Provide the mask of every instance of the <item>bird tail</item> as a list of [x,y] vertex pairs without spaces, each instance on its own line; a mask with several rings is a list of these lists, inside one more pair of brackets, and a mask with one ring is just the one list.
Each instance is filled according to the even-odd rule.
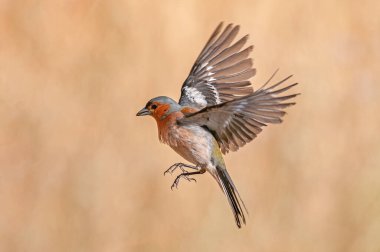
[[232,210],[234,214],[235,220],[238,227],[241,228],[241,223],[246,223],[244,213],[242,206],[243,206],[246,213],[248,214],[248,212],[243,201],[240,196],[240,195],[235,186],[230,176],[227,171],[225,167],[216,166],[216,179],[227,198]]

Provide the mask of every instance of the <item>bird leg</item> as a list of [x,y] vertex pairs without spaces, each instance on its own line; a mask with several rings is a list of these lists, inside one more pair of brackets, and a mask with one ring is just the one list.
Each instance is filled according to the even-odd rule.
[[167,172],[168,173],[172,174],[177,168],[180,168],[183,173],[187,172],[184,168],[184,167],[193,169],[198,170],[198,166],[186,165],[188,164],[180,163],[176,163],[174,164],[167,169],[164,173],[165,176]]
[[173,186],[174,187],[178,188],[178,185],[181,178],[183,178],[190,182],[191,181],[195,181],[196,183],[196,179],[189,177],[189,176],[198,174],[202,174],[207,170],[203,169],[198,170],[200,171],[192,172],[188,172],[186,171],[177,176],[171,187],[171,190],[173,190]]

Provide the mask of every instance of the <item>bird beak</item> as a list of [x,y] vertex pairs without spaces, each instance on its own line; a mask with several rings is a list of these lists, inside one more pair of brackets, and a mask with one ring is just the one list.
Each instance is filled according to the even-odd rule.
[[148,109],[144,108],[140,110],[136,115],[137,116],[141,116],[150,115],[151,113]]

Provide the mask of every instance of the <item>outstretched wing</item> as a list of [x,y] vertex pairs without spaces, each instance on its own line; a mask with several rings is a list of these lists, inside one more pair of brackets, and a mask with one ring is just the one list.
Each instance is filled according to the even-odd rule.
[[284,108],[296,104],[293,102],[285,102],[299,94],[281,95],[282,93],[296,85],[296,83],[275,90],[276,87],[279,87],[292,76],[290,76],[285,79],[269,87],[265,88],[266,84],[262,87],[250,95],[220,104],[205,108],[197,112],[188,115],[178,121],[179,124],[184,125],[188,124],[197,125],[207,128],[214,136],[218,142],[223,153],[228,153],[229,150],[236,151],[247,143],[251,141],[262,131],[262,127],[270,123],[282,123],[281,117],[285,116]]
[[220,23],[213,33],[198,57],[193,66],[188,77],[183,84],[181,90],[181,96],[179,102],[180,105],[193,107],[199,109],[204,107],[218,104],[244,96],[254,92],[249,79],[254,76],[256,71],[252,68],[253,64],[252,59],[248,57],[254,46],[250,46],[241,51],[248,38],[248,34],[231,45],[239,31],[239,27],[232,24],[227,25],[221,33],[223,23]]

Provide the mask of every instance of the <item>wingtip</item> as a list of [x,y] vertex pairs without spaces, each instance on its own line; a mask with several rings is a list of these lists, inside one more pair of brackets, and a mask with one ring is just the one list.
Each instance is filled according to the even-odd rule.
[[254,45],[251,45],[249,46],[245,49],[243,49],[248,51],[248,55],[249,54],[253,51],[254,47]]
[[230,23],[225,27],[225,30],[230,29],[233,25],[234,24]]
[[[240,25],[235,25],[234,29],[238,29],[236,30],[240,31]],[[233,25],[233,24],[232,23],[232,25]]]
[[224,23],[222,20],[215,29],[210,38],[210,39],[213,38],[213,37],[218,35],[221,31],[224,24]]
[[233,28],[231,32],[231,33],[235,32],[234,33],[238,34],[240,30],[240,26],[238,25],[237,25],[234,27]]

